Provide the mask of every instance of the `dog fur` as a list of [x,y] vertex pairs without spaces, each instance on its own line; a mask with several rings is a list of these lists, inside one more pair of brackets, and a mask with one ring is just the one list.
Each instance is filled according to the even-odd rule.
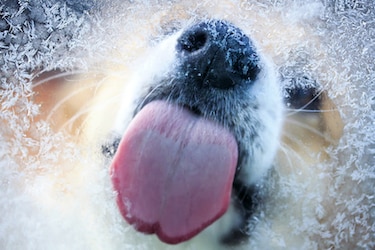
[[[281,4],[272,7],[258,2],[227,1],[218,3],[209,1],[197,6],[189,1],[182,1],[177,3],[143,4],[111,3],[119,7],[115,10],[110,8],[99,11],[97,25],[86,39],[90,43],[104,46],[86,46],[84,67],[71,71],[59,70],[41,74],[35,69],[32,94],[28,99],[39,106],[40,114],[32,114],[32,129],[26,129],[22,136],[38,140],[37,148],[20,153],[24,156],[7,158],[7,165],[19,166],[14,171],[22,177],[9,178],[10,196],[21,197],[13,211],[3,204],[5,214],[11,215],[13,223],[8,232],[8,237],[0,238],[5,247],[30,249],[44,247],[107,249],[170,249],[228,248],[219,244],[216,238],[225,224],[234,219],[226,215],[218,222],[220,226],[210,227],[191,241],[175,246],[166,245],[153,236],[148,236],[136,232],[124,222],[117,209],[108,168],[111,160],[102,156],[102,148],[123,130],[132,117],[135,106],[134,102],[143,90],[143,83],[147,83],[168,70],[168,60],[173,59],[173,46],[163,46],[163,41],[176,38],[172,35],[202,20],[213,19],[227,20],[239,27],[255,42],[260,54],[273,62],[280,86],[280,97],[284,97],[283,126],[276,156],[272,161],[272,170],[268,172],[265,187],[267,198],[253,218],[255,222],[249,229],[249,240],[232,248],[253,249],[326,249],[359,248],[370,249],[375,245],[373,223],[374,219],[372,191],[373,179],[365,179],[357,185],[353,178],[349,179],[340,166],[345,166],[342,145],[348,142],[345,127],[351,121],[347,110],[343,110],[346,92],[340,86],[352,72],[340,70],[340,65],[331,54],[330,47],[319,29],[325,25],[318,17],[325,7],[317,1],[311,4]],[[353,195],[364,197],[356,205],[364,207],[364,211],[353,213],[342,200]],[[5,140],[10,141],[16,135],[11,133],[12,121],[8,119],[4,121],[8,130],[3,133]],[[292,91],[306,89],[311,91],[309,100],[297,100],[301,95]],[[344,227],[345,221],[353,226]],[[312,104],[311,109],[302,106]]]

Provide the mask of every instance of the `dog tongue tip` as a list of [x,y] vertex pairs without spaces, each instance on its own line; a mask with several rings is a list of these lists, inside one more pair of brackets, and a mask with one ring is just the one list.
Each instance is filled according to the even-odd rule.
[[159,101],[155,101],[147,105],[136,115],[122,139],[112,163],[112,180],[117,193],[118,206],[124,218],[138,230],[147,233],[155,233],[163,241],[174,244],[190,239],[221,216],[228,208],[238,154],[237,145],[233,135],[228,131],[214,123],[194,115],[186,109]]

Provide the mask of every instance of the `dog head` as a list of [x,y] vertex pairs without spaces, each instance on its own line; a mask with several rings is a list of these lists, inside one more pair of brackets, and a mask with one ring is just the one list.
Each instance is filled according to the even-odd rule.
[[[12,229],[23,238],[17,244],[26,248],[32,244],[42,246],[70,245],[80,249],[96,247],[117,249],[124,247],[169,248],[158,239],[135,232],[157,233],[165,241],[172,243],[188,240],[178,246],[198,248],[199,240],[208,239],[204,248],[214,245],[214,249],[240,243],[262,249],[282,247],[299,248],[322,248],[372,246],[372,206],[371,157],[364,158],[373,134],[372,126],[359,126],[372,120],[371,98],[366,95],[372,78],[364,75],[372,72],[371,46],[367,44],[370,32],[359,32],[372,27],[364,12],[368,10],[360,4],[342,14],[340,6],[328,2],[311,4],[249,1],[207,1],[197,6],[189,1],[174,2],[168,1],[162,5],[150,4],[116,3],[116,10],[105,8],[99,11],[100,18],[83,23],[91,25],[92,34],[78,32],[82,39],[60,44],[65,49],[61,60],[50,55],[62,39],[59,31],[41,44],[36,59],[43,59],[42,70],[57,69],[64,71],[64,62],[74,66],[73,71],[54,72],[47,77],[33,78],[40,68],[32,67],[33,93],[26,92],[32,87],[16,88],[10,82],[15,78],[24,83],[29,72],[22,71],[29,57],[22,57],[22,47],[9,47],[5,54],[17,53],[16,58],[23,58],[19,75],[5,79],[2,88],[2,137],[4,141],[1,152],[9,152],[9,156],[2,158],[3,196],[1,204],[9,219],[3,221],[2,228]],[[182,229],[178,217],[172,234],[158,224],[168,218],[159,211],[174,212],[170,204],[181,205],[181,215],[188,217],[198,214],[195,222]],[[198,183],[216,183],[216,194],[212,193],[214,208],[207,208],[207,191],[201,190]],[[189,178],[177,170],[187,171],[189,164],[197,169],[196,178]],[[128,159],[138,153],[136,158],[143,174],[136,173]],[[205,162],[221,167],[200,175]],[[145,161],[158,162],[152,172],[145,169]],[[159,210],[142,208],[138,197],[146,197],[145,203]],[[153,203],[149,190],[163,193]],[[22,6],[15,13],[28,12],[33,6]],[[3,246],[11,244],[13,238],[0,238]],[[197,186],[183,188],[185,179]],[[7,66],[12,65],[12,57],[4,57]],[[182,211],[188,205],[199,212]],[[1,67],[8,77],[14,71]],[[21,33],[17,38],[34,39]],[[23,30],[40,25],[37,21]],[[367,114],[366,118],[354,118],[359,114]],[[84,65],[71,62],[71,58],[80,61]],[[168,171],[160,170],[160,165],[166,165]],[[132,210],[132,204],[139,205],[140,209]],[[197,204],[204,204],[205,209],[197,209]],[[176,176],[182,183],[172,183]],[[9,23],[22,21],[8,18]],[[162,182],[164,187],[151,187]],[[361,41],[364,47],[353,46]],[[139,141],[143,142],[144,150],[140,149]],[[13,35],[19,28],[9,30]],[[139,178],[151,173],[148,179]],[[209,133],[203,137],[204,127]],[[178,153],[167,154],[178,148]],[[265,57],[273,58],[271,64]],[[186,200],[183,204],[176,197]],[[211,62],[202,60],[202,55]]]
[[[171,59],[156,58],[155,62],[166,64],[166,71],[146,79],[147,91],[136,100],[135,117],[125,132],[121,131],[121,137],[104,148],[105,153],[114,152],[114,148],[119,144],[112,163],[112,177],[118,196],[118,204],[124,217],[140,231],[157,234],[164,242],[177,243],[191,238],[224,214],[228,208],[230,198],[241,222],[238,226],[236,221],[226,231],[234,230],[246,236],[245,228],[258,202],[254,197],[259,194],[261,184],[267,172],[271,167],[278,144],[281,125],[282,109],[280,88],[273,68],[259,52],[251,40],[240,29],[225,21],[211,20],[198,23],[174,35],[159,46],[154,48],[156,54],[171,55]],[[148,61],[145,65],[151,69],[158,68]],[[142,86],[143,82],[135,84]]]

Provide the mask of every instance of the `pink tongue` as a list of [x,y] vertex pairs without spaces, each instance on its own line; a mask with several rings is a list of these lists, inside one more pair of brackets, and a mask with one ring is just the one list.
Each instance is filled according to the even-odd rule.
[[237,159],[238,151],[234,136],[228,131],[214,123],[196,116],[186,109],[159,101],[154,101],[146,106],[136,115],[122,139],[111,166],[112,180],[115,188],[118,193],[117,202],[123,217],[139,231],[147,233],[155,233],[164,242],[174,244],[190,239],[221,216],[228,208]]

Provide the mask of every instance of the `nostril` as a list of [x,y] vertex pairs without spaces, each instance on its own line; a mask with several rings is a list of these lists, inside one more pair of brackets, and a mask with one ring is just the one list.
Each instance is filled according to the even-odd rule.
[[178,45],[178,49],[185,52],[192,53],[201,49],[205,46],[208,39],[207,34],[206,32],[197,30],[199,31],[194,31],[187,34],[179,39]]
[[260,71],[259,64],[258,66],[259,59],[255,56],[244,55],[243,57],[235,61],[234,62],[232,66],[232,70],[242,77],[242,78],[251,80],[255,80],[258,75]]
[[259,59],[251,40],[238,28],[224,21],[212,20],[213,21],[202,22],[194,25],[184,31],[177,41],[176,49],[181,69],[181,76],[193,79],[202,86],[206,86],[224,89],[228,89],[243,81],[252,83],[258,77],[260,69]]

